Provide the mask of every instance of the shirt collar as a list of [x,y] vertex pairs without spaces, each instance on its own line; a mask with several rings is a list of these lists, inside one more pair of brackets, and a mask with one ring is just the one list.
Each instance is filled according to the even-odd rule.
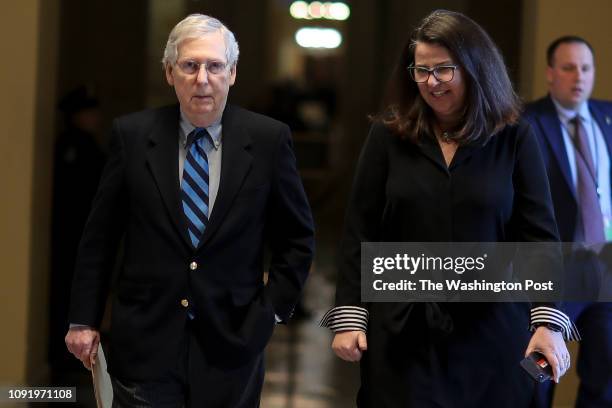
[[587,101],[583,102],[577,109],[567,109],[563,107],[560,103],[551,96],[552,101],[555,106],[557,113],[561,121],[566,125],[578,114],[585,125],[590,124],[591,120],[591,115],[589,110]]
[[[187,136],[196,128],[187,118],[181,109],[180,114],[179,126],[181,131],[180,138],[181,146],[185,146],[187,142]],[[206,129],[212,137],[213,143],[215,150],[219,149],[221,145],[222,128],[221,119],[210,125],[206,127]]]

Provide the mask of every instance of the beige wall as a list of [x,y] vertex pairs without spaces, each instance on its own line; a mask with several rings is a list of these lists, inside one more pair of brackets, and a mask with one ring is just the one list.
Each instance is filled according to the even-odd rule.
[[146,74],[147,80],[145,89],[146,99],[145,103],[147,107],[156,107],[176,102],[176,96],[172,88],[167,84],[161,63],[164,48],[170,32],[175,25],[187,15],[184,0],[149,0],[147,38]]
[[50,258],[50,209],[52,183],[53,153],[56,116],[58,55],[60,0],[39,0],[37,63],[37,70],[35,78],[35,125],[33,137],[33,158],[34,166],[31,181],[32,202],[29,227],[31,231],[30,251],[29,304],[27,342],[27,380],[32,385],[45,384],[48,376],[47,357],[48,333],[48,289]]
[[611,21],[612,13],[612,1],[606,0],[524,0],[523,17],[523,30],[521,64],[521,78],[520,85],[521,95],[528,101],[546,94],[547,88],[544,76],[546,64],[545,55],[548,44],[557,37],[569,34],[582,36],[592,44],[596,55],[596,80],[593,96],[598,98],[612,99],[612,25]]
[[5,58],[0,67],[0,154],[2,197],[0,201],[1,226],[0,239],[2,282],[0,286],[0,323],[4,333],[0,338],[0,384],[21,384],[43,381],[46,372],[47,302],[48,251],[50,167],[54,118],[55,82],[57,10],[57,1],[24,0],[5,4],[0,19],[1,53]]

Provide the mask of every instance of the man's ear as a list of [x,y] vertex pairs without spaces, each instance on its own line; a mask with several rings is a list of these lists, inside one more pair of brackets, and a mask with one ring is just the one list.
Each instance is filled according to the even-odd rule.
[[230,86],[234,85],[236,79],[237,71],[237,64],[236,64],[231,68],[230,69],[230,75],[229,84]]
[[165,67],[165,73],[167,81],[170,86],[173,86],[174,84],[173,71],[172,65],[168,63]]

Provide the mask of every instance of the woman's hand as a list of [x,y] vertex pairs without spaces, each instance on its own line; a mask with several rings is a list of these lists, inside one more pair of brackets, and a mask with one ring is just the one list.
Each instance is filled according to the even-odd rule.
[[553,380],[558,383],[560,377],[564,375],[570,366],[570,356],[561,333],[551,330],[544,326],[539,326],[533,334],[526,351],[525,357],[535,351],[540,352],[546,359],[551,366],[553,371]]
[[363,351],[367,350],[367,341],[365,332],[357,330],[355,331],[349,331],[337,332],[334,337],[332,344],[332,349],[338,357],[346,361],[352,362],[356,362],[361,359]]

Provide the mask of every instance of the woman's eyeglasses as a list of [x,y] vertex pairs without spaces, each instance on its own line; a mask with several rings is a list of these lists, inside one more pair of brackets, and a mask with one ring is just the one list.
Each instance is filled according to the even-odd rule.
[[456,65],[452,65],[441,65],[430,68],[425,67],[421,66],[412,66],[406,67],[410,75],[413,80],[418,83],[422,83],[427,82],[432,72],[434,76],[439,82],[448,82],[453,80],[455,71],[459,67]]

